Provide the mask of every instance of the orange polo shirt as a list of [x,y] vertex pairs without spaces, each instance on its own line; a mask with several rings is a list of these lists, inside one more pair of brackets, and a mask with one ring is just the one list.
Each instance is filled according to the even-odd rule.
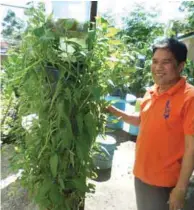
[[136,156],[134,170],[134,175],[145,183],[152,185],[166,187],[170,187],[175,186],[178,180],[180,172],[182,159],[184,152],[184,141],[185,135],[194,135],[194,87],[186,82],[185,78],[181,78],[177,84],[165,92],[159,95],[157,85],[154,85],[145,95],[141,105],[141,109],[140,113],[141,119],[140,129],[136,144]]

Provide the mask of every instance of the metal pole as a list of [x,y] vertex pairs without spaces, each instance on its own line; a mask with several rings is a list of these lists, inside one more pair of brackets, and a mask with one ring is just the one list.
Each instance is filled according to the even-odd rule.
[[91,5],[90,16],[90,20],[91,22],[95,22],[95,18],[97,15],[97,3],[99,2],[95,1],[91,1]]

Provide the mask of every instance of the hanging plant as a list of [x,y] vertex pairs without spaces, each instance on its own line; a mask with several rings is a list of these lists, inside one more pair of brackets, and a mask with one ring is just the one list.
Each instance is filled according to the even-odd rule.
[[[30,16],[26,32],[22,36],[22,42],[20,48],[15,52],[11,52],[5,65],[6,72],[9,78],[9,82],[6,85],[7,90],[10,94],[16,88],[19,96],[18,125],[17,132],[18,136],[16,152],[12,159],[14,168],[23,168],[21,183],[28,189],[29,193],[35,202],[38,203],[41,209],[54,210],[62,210],[60,209],[72,210],[83,209],[83,205],[86,192],[90,192],[94,190],[94,186],[89,183],[87,179],[94,175],[93,171],[92,156],[92,148],[98,134],[105,134],[106,116],[104,112],[107,103],[102,97],[108,94],[112,87],[122,78],[124,74],[128,73],[133,69],[129,64],[128,51],[127,56],[121,56],[127,51],[122,43],[116,39],[116,29],[111,28],[105,20],[98,18],[96,28],[86,33],[75,31],[77,22],[69,19],[63,20],[53,21],[52,16],[46,16],[41,8],[32,8],[26,12]],[[27,129],[22,128],[22,118],[33,114],[29,128]],[[83,39],[87,34],[87,45],[83,45]],[[80,37],[82,38],[82,44],[79,43]]]

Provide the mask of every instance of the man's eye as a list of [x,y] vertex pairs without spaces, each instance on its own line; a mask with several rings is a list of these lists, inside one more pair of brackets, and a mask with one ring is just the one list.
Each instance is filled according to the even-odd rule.
[[164,61],[163,64],[170,64],[170,61]]

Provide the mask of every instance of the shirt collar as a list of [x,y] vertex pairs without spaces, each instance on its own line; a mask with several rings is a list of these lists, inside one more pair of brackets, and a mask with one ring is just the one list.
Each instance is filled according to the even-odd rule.
[[169,89],[163,93],[162,94],[158,94],[158,88],[159,88],[157,84],[154,84],[154,85],[149,91],[151,95],[157,95],[157,96],[165,94],[172,95],[178,91],[181,87],[185,85],[186,81],[186,78],[185,77],[181,77],[181,79],[173,86]]

